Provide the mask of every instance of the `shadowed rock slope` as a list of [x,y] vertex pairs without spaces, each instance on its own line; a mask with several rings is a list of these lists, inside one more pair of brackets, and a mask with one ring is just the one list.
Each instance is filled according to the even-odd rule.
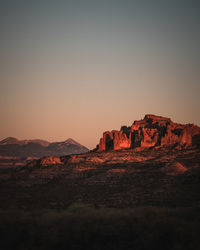
[[179,150],[170,148],[148,149],[138,152],[131,149],[117,151],[99,152],[91,152],[79,155],[72,155],[60,157],[44,157],[38,160],[34,160],[24,167],[7,170],[3,169],[0,173],[0,188],[1,192],[0,201],[0,208],[31,209],[52,208],[63,209],[77,202],[99,207],[106,207],[123,208],[139,206],[192,207],[200,207],[200,149],[187,149]]

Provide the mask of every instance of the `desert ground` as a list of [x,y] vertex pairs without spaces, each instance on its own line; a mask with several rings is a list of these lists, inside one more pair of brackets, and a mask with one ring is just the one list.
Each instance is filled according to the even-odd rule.
[[200,243],[198,235],[200,228],[200,150],[196,148],[185,149],[167,148],[168,147],[142,150],[125,150],[102,152],[91,152],[83,154],[58,157],[44,157],[40,159],[31,160],[27,165],[10,168],[0,168],[0,183],[1,243],[2,249],[171,249],[198,249]]

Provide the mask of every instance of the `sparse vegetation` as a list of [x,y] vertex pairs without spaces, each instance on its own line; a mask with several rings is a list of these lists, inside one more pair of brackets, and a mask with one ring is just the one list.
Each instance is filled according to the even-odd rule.
[[64,211],[49,211],[27,213],[15,212],[1,213],[0,235],[1,249],[7,250],[14,249],[18,250],[27,249],[46,249],[50,250],[59,249],[92,249],[97,250],[101,249],[112,250],[123,249],[152,250],[187,250],[198,249],[200,242],[199,236],[200,224],[200,214],[198,209],[177,209],[155,208],[151,207],[119,210],[113,209],[95,209],[83,204],[75,205]]

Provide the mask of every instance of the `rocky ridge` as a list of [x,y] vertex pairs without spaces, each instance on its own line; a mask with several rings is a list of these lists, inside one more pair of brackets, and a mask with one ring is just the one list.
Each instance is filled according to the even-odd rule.
[[200,146],[200,127],[196,126],[192,124],[181,124],[175,123],[169,118],[148,114],[142,120],[136,121],[130,127],[124,126],[121,127],[120,131],[116,130],[104,132],[102,137],[97,148],[98,151],[114,150],[118,150],[127,148],[135,148],[139,149],[155,147],[172,146],[188,147],[193,146]]

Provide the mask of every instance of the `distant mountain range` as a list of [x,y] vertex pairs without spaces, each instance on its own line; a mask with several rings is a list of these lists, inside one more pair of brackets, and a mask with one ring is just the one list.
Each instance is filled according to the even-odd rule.
[[51,155],[55,155],[57,156],[73,154],[85,153],[90,150],[74,140],[70,138],[65,141],[61,142],[55,142],[51,143],[47,141],[37,139],[31,140],[19,140],[13,137],[9,137],[0,141],[0,156],[24,157],[41,157]]

